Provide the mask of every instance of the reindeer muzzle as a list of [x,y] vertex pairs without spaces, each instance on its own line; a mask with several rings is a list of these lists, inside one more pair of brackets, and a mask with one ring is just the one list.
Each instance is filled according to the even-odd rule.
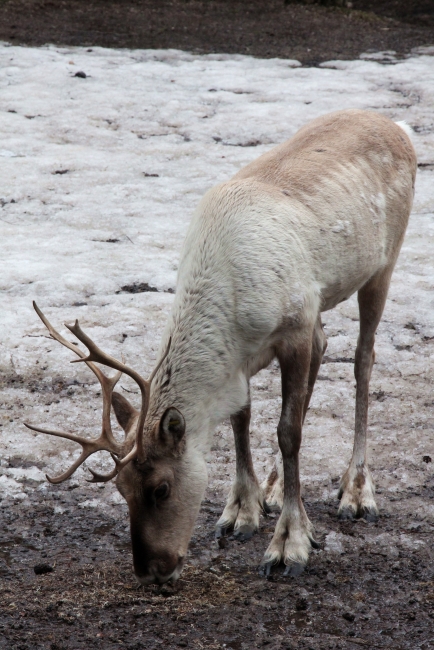
[[184,562],[184,557],[180,556],[174,563],[174,568],[169,572],[167,571],[168,563],[166,559],[162,562],[155,561],[150,564],[149,571],[143,572],[141,570],[137,570],[135,562],[135,572],[137,581],[142,585],[156,584],[161,585],[166,583],[170,583],[174,584],[179,578],[183,568]]

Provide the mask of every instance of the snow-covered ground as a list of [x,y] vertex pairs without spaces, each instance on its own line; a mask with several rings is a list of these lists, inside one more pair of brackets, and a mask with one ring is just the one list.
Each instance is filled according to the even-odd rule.
[[[230,177],[243,165],[287,138],[309,120],[329,111],[351,107],[374,109],[396,120],[406,120],[415,129],[414,140],[420,163],[413,214],[394,278],[377,341],[377,359],[372,378],[370,419],[372,471],[380,490],[379,505],[393,509],[393,494],[414,489],[425,483],[433,468],[421,458],[433,454],[434,282],[434,49],[422,49],[406,60],[374,55],[348,62],[329,62],[318,68],[302,68],[297,62],[224,55],[197,56],[177,51],[136,51],[53,47],[35,48],[14,47],[0,44],[0,229],[1,235],[0,370],[3,382],[0,407],[1,496],[25,500],[28,489],[46,490],[43,470],[53,474],[67,467],[78,450],[74,444],[25,430],[23,420],[95,436],[100,426],[99,387],[85,367],[68,364],[72,353],[49,340],[31,305],[34,298],[56,327],[76,318],[101,347],[146,374],[152,369],[161,334],[172,300],[181,243],[194,207],[207,188]],[[324,499],[336,492],[336,478],[345,470],[351,452],[354,405],[353,365],[332,360],[353,357],[357,334],[357,304],[355,297],[323,316],[329,341],[326,363],[322,366],[305,426],[302,459],[302,481]],[[279,373],[276,365],[254,378],[252,444],[258,475],[263,478],[271,466],[277,448],[275,431],[279,409]],[[223,424],[216,433],[210,464],[210,486],[226,490],[235,465],[230,428]],[[102,491],[91,485],[87,505],[108,508],[120,500],[113,486]],[[410,500],[413,512],[423,518],[434,516],[423,497]],[[133,283],[147,283],[159,291],[132,295],[119,290]],[[89,466],[111,467],[112,460],[103,455],[89,461]],[[9,467],[9,459],[18,457],[23,468]],[[121,379],[123,390],[136,391],[129,381]],[[72,481],[84,481],[84,469],[78,470]],[[389,66],[376,62],[375,57],[390,60]],[[86,78],[74,76],[84,70]]]

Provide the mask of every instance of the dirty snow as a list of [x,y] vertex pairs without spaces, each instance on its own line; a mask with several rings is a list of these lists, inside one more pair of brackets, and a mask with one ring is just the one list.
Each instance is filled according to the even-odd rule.
[[[432,520],[433,510],[420,491],[432,473],[433,464],[421,459],[433,453],[434,272],[433,267],[434,209],[434,52],[421,49],[405,60],[396,60],[392,53],[324,64],[319,68],[302,68],[297,62],[224,55],[197,56],[177,51],[138,51],[50,47],[38,48],[12,47],[4,44],[0,46],[0,150],[1,310],[0,369],[3,381],[0,427],[0,490],[3,497],[22,500],[30,489],[47,490],[42,471],[61,472],[78,452],[74,444],[27,431],[21,423],[25,420],[56,428],[95,435],[100,425],[99,387],[84,366],[68,365],[71,353],[49,339],[31,306],[34,298],[56,327],[77,317],[86,331],[106,350],[146,374],[152,369],[162,330],[173,299],[180,246],[193,210],[206,189],[232,176],[242,166],[295,133],[304,123],[326,112],[350,107],[367,108],[408,123],[415,129],[414,140],[420,163],[413,215],[393,280],[376,346],[377,358],[371,382],[372,402],[370,410],[371,464],[383,511],[402,506],[398,495],[405,494],[413,516]],[[302,454],[302,482],[321,499],[333,498],[351,452],[354,411],[353,364],[344,361],[353,357],[357,334],[357,304],[354,297],[324,317],[329,344],[306,421]],[[279,372],[276,365],[254,378],[252,444],[258,475],[262,480],[272,465],[277,446],[275,432],[279,409]],[[209,464],[211,488],[226,490],[235,467],[230,428],[225,423],[217,430]],[[85,507],[104,507],[121,502],[113,487],[101,491],[92,484]],[[131,295],[120,290],[134,283],[147,283],[159,291]],[[343,542],[331,534],[327,539],[329,551],[341,552]],[[108,468],[112,461],[102,454],[88,464]],[[121,390],[136,392],[134,385],[122,378]],[[71,480],[82,483],[86,472],[81,468]],[[84,70],[86,78],[74,76]]]

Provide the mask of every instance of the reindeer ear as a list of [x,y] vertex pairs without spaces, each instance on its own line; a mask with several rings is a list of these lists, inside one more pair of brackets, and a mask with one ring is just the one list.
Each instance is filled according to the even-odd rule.
[[117,420],[119,424],[124,430],[126,433],[132,421],[140,414],[129,402],[124,396],[117,392],[113,392],[112,397],[112,404]]
[[161,418],[159,425],[159,432],[160,438],[165,445],[168,445],[178,447],[182,440],[185,434],[185,421],[183,415],[175,407],[171,407],[166,410]]

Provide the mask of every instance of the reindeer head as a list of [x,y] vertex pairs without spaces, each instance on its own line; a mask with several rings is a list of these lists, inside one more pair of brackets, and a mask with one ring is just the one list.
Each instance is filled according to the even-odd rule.
[[[127,502],[129,510],[134,567],[137,578],[143,584],[176,581],[180,574],[207,481],[206,467],[203,457],[187,440],[185,433],[186,426],[182,414],[174,407],[169,407],[161,414],[148,415],[151,382],[169,352],[170,340],[165,353],[149,379],[145,380],[133,370],[100,350],[81,329],[77,320],[74,326],[65,325],[89,350],[88,357],[77,347],[62,337],[51,325],[34,302],[34,308],[54,339],[74,352],[94,373],[101,384],[103,400],[102,431],[97,439],[88,439],[69,433],[44,429],[25,423],[29,429],[75,441],[82,446],[82,453],[69,469],[60,476],[46,478],[52,483],[59,483],[69,478],[90,455],[101,450],[109,451],[115,463],[114,470],[105,476],[90,469],[92,482],[105,482],[115,477],[118,489]],[[121,395],[113,391],[122,373],[129,375],[138,384],[141,394],[141,407],[138,411]],[[113,405],[116,417],[125,432],[125,439],[120,444],[113,435],[110,419],[111,405]],[[118,371],[114,377],[108,378],[94,362],[114,368]]]
[[[207,471],[203,456],[186,442],[184,417],[176,408],[170,407],[165,410],[161,417],[151,418],[146,422],[143,437],[143,456],[130,461],[117,475],[116,482],[119,491],[127,502],[129,509],[134,568],[138,580],[143,584],[154,582],[176,581],[181,572],[196,518],[207,482]],[[126,440],[133,439],[136,434],[140,413],[119,393],[113,392],[112,403],[116,417],[126,434]]]

